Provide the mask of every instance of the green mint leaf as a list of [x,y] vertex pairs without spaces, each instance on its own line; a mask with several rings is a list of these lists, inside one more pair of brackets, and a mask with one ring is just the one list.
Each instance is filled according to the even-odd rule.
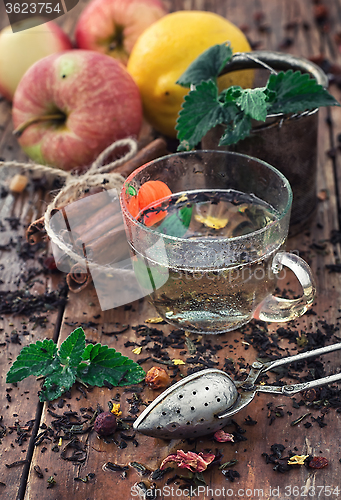
[[238,98],[240,97],[243,91],[242,87],[238,86],[232,86],[227,89],[224,89],[220,94],[218,98],[220,102],[222,102],[226,104],[231,103],[235,103]]
[[164,220],[156,229],[159,232],[168,236],[181,237],[185,234],[190,224],[193,207],[185,207],[180,208],[179,213],[175,213],[169,217]]
[[136,196],[137,195],[137,191],[133,186],[129,185],[128,185],[126,189],[126,193],[132,196]]
[[78,328],[70,334],[60,346],[58,354],[61,364],[71,366],[78,366],[78,365],[82,359],[82,357],[85,347],[85,336],[83,328]]
[[241,94],[236,100],[236,105],[240,107],[247,115],[256,120],[265,121],[267,116],[267,96],[265,93],[265,89],[256,88],[254,89],[242,89]]
[[203,136],[212,128],[216,125],[222,123],[224,119],[223,105],[218,100],[218,88],[214,81],[210,80],[207,82],[203,82],[197,86],[195,90],[189,92],[186,96],[175,127],[178,132],[177,136],[180,142],[179,150],[191,150],[198,144]]
[[150,292],[151,288],[156,289],[160,287],[167,281],[168,277],[168,271],[165,271],[164,267],[160,266],[155,266],[151,269],[148,265],[147,261],[139,258],[133,260],[133,267],[135,276],[138,282],[142,288],[144,288]]
[[[82,356],[82,360],[90,360],[90,356],[95,346],[96,348],[97,353],[100,347],[102,345],[98,343],[99,344],[93,345],[95,344],[88,344],[85,349]],[[93,357],[95,354],[95,350],[93,353]]]
[[24,347],[11,367],[7,374],[6,381],[8,383],[18,382],[31,375],[38,376],[44,376],[51,372],[52,366],[51,364],[56,357],[57,347],[53,340],[44,339],[43,341],[38,341],[34,344],[29,345]]
[[77,367],[63,366],[62,367],[57,359],[53,367],[53,373],[47,376],[44,382],[43,390],[39,393],[39,397],[40,401],[51,401],[58,398],[65,392],[70,389],[76,380],[76,375]]
[[87,350],[86,354],[88,363],[80,363],[77,373],[78,378],[83,382],[90,385],[95,385],[100,387],[104,386],[106,381],[115,386],[120,386],[137,383],[143,380],[145,373],[143,369],[135,362],[116,351],[116,350],[105,345],[96,344],[92,349]]
[[240,113],[236,115],[236,116],[232,124],[228,125],[224,134],[220,139],[219,146],[224,145],[231,145],[236,143],[241,140],[250,135],[251,129],[251,118],[244,114]]
[[222,44],[211,47],[197,57],[181,76],[176,83],[184,87],[190,87],[191,84],[196,85],[200,84],[202,81],[206,81],[210,79],[216,79],[224,67],[231,58],[232,56],[232,50],[229,43],[227,42]]
[[271,74],[266,87],[269,91],[276,92],[276,97],[272,101],[267,114],[280,113],[295,113],[314,109],[323,106],[338,106],[340,105],[334,97],[329,92],[316,82],[315,78],[311,78],[309,74],[304,74],[299,71],[289,70],[285,72],[281,71],[277,75]]
[[191,221],[193,206],[185,206],[180,209],[180,218],[183,224],[186,228],[187,230],[189,226]]

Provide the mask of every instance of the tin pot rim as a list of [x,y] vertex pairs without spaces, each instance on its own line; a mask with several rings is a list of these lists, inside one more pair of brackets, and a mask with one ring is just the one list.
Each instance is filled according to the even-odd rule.
[[304,73],[308,73],[316,79],[317,83],[326,88],[328,87],[328,78],[326,74],[319,66],[305,58],[275,51],[258,50],[260,51],[245,52],[235,53],[219,74],[219,76],[233,71],[247,69],[257,69],[260,67],[266,67],[267,64],[269,70],[283,70],[285,71],[290,69],[302,71]]

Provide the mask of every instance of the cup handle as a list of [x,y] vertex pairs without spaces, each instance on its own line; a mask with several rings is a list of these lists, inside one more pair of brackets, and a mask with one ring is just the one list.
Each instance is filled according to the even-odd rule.
[[284,322],[292,320],[303,315],[309,309],[313,302],[316,293],[316,289],[313,277],[309,265],[301,258],[294,254],[286,252],[279,252],[274,257],[272,265],[272,271],[276,274],[285,266],[289,268],[295,274],[303,289],[303,294],[300,298],[294,299],[287,299],[270,295],[264,299],[254,312],[253,317],[256,319],[267,322]]

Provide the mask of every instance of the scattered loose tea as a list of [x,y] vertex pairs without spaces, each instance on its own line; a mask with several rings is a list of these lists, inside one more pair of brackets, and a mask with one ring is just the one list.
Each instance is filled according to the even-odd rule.
[[305,414],[299,417],[290,423],[291,426],[294,426],[298,424],[304,420],[307,416],[311,415],[311,413],[305,413]]
[[47,481],[48,484],[47,489],[49,489],[53,487],[57,484],[55,478],[52,476],[50,476]]
[[119,472],[123,472],[129,470],[129,466],[124,466],[110,462],[108,462],[103,465],[103,470],[110,471]]
[[226,479],[232,482],[236,481],[234,480],[240,477],[240,475],[238,471],[229,469],[225,469],[223,470],[222,471],[223,476],[224,475]]

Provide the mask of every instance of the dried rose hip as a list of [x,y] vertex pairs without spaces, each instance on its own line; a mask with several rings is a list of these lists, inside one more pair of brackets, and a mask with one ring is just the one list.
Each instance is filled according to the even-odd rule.
[[153,389],[158,389],[168,387],[170,383],[170,377],[168,373],[167,373],[165,369],[158,367],[152,367],[147,373],[145,379],[146,383]]
[[102,436],[106,436],[111,434],[115,432],[117,426],[116,419],[115,415],[112,413],[108,411],[109,412],[103,412],[98,415],[95,421],[94,425],[94,429],[97,433],[98,435]]
[[49,270],[56,270],[57,268],[55,260],[53,256],[48,256],[50,257],[45,258],[43,262],[44,267]]
[[320,469],[326,467],[328,464],[328,462],[326,458],[324,457],[314,457],[309,461],[308,466],[311,468]]

